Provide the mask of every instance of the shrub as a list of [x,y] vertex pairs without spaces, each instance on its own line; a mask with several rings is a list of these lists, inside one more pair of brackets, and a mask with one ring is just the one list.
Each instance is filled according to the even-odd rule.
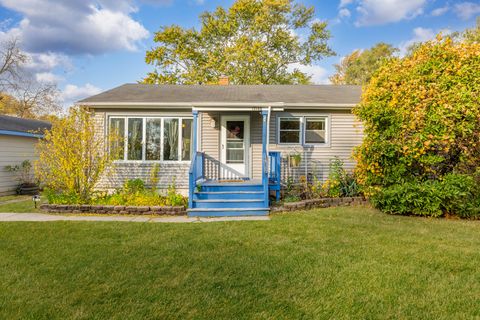
[[350,173],[345,170],[343,161],[336,156],[330,163],[329,174],[327,181],[323,184],[322,189],[326,196],[331,197],[349,197],[358,196],[360,193],[360,189],[358,184],[353,174]]
[[370,199],[373,204],[377,207],[388,213],[401,214],[408,214],[438,217],[444,215],[445,213],[457,215],[464,218],[476,218],[480,217],[480,188],[478,183],[473,176],[462,174],[448,174],[441,180],[427,180],[422,182],[414,181],[396,184],[383,188]]
[[152,167],[150,171],[149,180],[150,187],[153,192],[155,192],[156,191],[159,180],[159,175],[160,167],[158,163],[155,163]]
[[70,108],[67,116],[53,121],[51,130],[47,130],[44,135],[44,139],[40,139],[36,148],[40,158],[35,163],[35,173],[40,181],[47,187],[59,194],[77,195],[85,203],[89,202],[96,184],[111,161],[104,147],[104,138],[95,134],[95,129],[92,114],[84,107]]
[[176,187],[175,180],[175,176],[172,180],[172,182],[168,187],[167,191],[166,204],[172,206],[174,206],[187,205],[188,201],[187,198],[178,193]]
[[299,196],[295,195],[288,195],[284,198],[284,202],[296,202],[301,201],[301,198]]
[[53,204],[84,204],[84,203],[76,192],[59,192],[49,188],[45,188],[43,192],[43,196],[47,199],[48,203]]
[[54,204],[87,204],[110,205],[143,206],[179,206],[188,204],[187,198],[177,193],[174,180],[169,187],[166,195],[160,195],[154,190],[146,189],[142,179],[130,179],[125,183],[123,187],[110,194],[106,192],[93,192],[87,201],[74,192],[61,192],[50,189],[46,189],[44,193],[49,203]]
[[393,58],[386,62],[376,73],[364,88],[361,104],[353,110],[363,123],[365,136],[362,145],[354,151],[357,162],[356,175],[366,194],[371,197],[378,206],[389,212],[408,213],[437,216],[447,212],[465,216],[473,214],[471,210],[456,204],[464,196],[449,197],[441,192],[470,192],[469,184],[475,171],[480,165],[480,114],[478,70],[480,70],[480,43],[455,43],[449,38],[438,38],[417,46],[405,58]]
[[123,190],[126,193],[137,193],[144,192],[145,190],[145,184],[143,180],[139,178],[135,178],[137,179],[130,179],[126,181],[124,185]]

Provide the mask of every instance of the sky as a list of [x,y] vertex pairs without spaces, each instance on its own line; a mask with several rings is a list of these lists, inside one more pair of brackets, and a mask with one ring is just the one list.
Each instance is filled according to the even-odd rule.
[[[0,0],[0,40],[13,37],[19,39],[22,48],[30,57],[28,67],[39,81],[56,83],[61,91],[61,103],[67,106],[78,100],[122,84],[140,81],[153,67],[144,63],[145,52],[155,46],[152,35],[163,26],[176,24],[186,28],[199,28],[199,14],[205,11],[213,11],[217,6],[229,7],[234,1],[200,0]],[[385,42],[400,48],[400,55],[413,43],[431,39],[439,32],[447,33],[475,26],[475,18],[480,15],[480,0],[298,0],[303,4],[315,7],[315,18],[327,22],[332,36],[328,43],[338,55],[320,61],[314,65],[299,68],[312,76],[312,82],[320,84],[329,83],[328,78],[334,71],[333,65],[338,62],[346,55],[357,49],[366,49],[379,42]]]

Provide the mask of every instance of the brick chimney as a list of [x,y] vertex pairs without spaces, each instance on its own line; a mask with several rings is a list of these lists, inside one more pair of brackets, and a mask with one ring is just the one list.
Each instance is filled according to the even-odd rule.
[[218,85],[229,85],[229,77],[225,75],[221,75],[219,78]]

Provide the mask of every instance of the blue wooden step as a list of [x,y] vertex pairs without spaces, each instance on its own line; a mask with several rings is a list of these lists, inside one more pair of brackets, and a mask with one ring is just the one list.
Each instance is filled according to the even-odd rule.
[[238,192],[245,191],[263,191],[263,186],[260,184],[238,183],[220,183],[216,184],[210,183],[209,184],[205,184],[201,185],[199,192],[225,192],[234,191]]
[[264,199],[227,199],[229,200],[221,199],[208,199],[206,200],[194,200],[193,203],[194,208],[245,208],[243,207],[252,208],[260,208],[264,207]]
[[188,209],[187,212],[189,217],[209,217],[230,216],[265,216],[269,214],[269,208],[216,208],[208,209],[196,208],[194,209]]
[[195,192],[193,195],[193,200],[197,200],[220,199],[263,199],[263,191],[220,191],[216,192]]

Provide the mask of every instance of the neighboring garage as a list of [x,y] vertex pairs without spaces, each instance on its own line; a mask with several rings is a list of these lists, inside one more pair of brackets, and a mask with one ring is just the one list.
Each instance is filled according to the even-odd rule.
[[6,170],[4,166],[13,165],[20,165],[24,160],[28,160],[32,161],[36,159],[35,150],[35,145],[39,139],[43,137],[42,132],[46,129],[50,129],[50,123],[43,121],[19,118],[15,117],[0,115],[0,196],[5,195],[14,194],[19,182],[16,175]]

